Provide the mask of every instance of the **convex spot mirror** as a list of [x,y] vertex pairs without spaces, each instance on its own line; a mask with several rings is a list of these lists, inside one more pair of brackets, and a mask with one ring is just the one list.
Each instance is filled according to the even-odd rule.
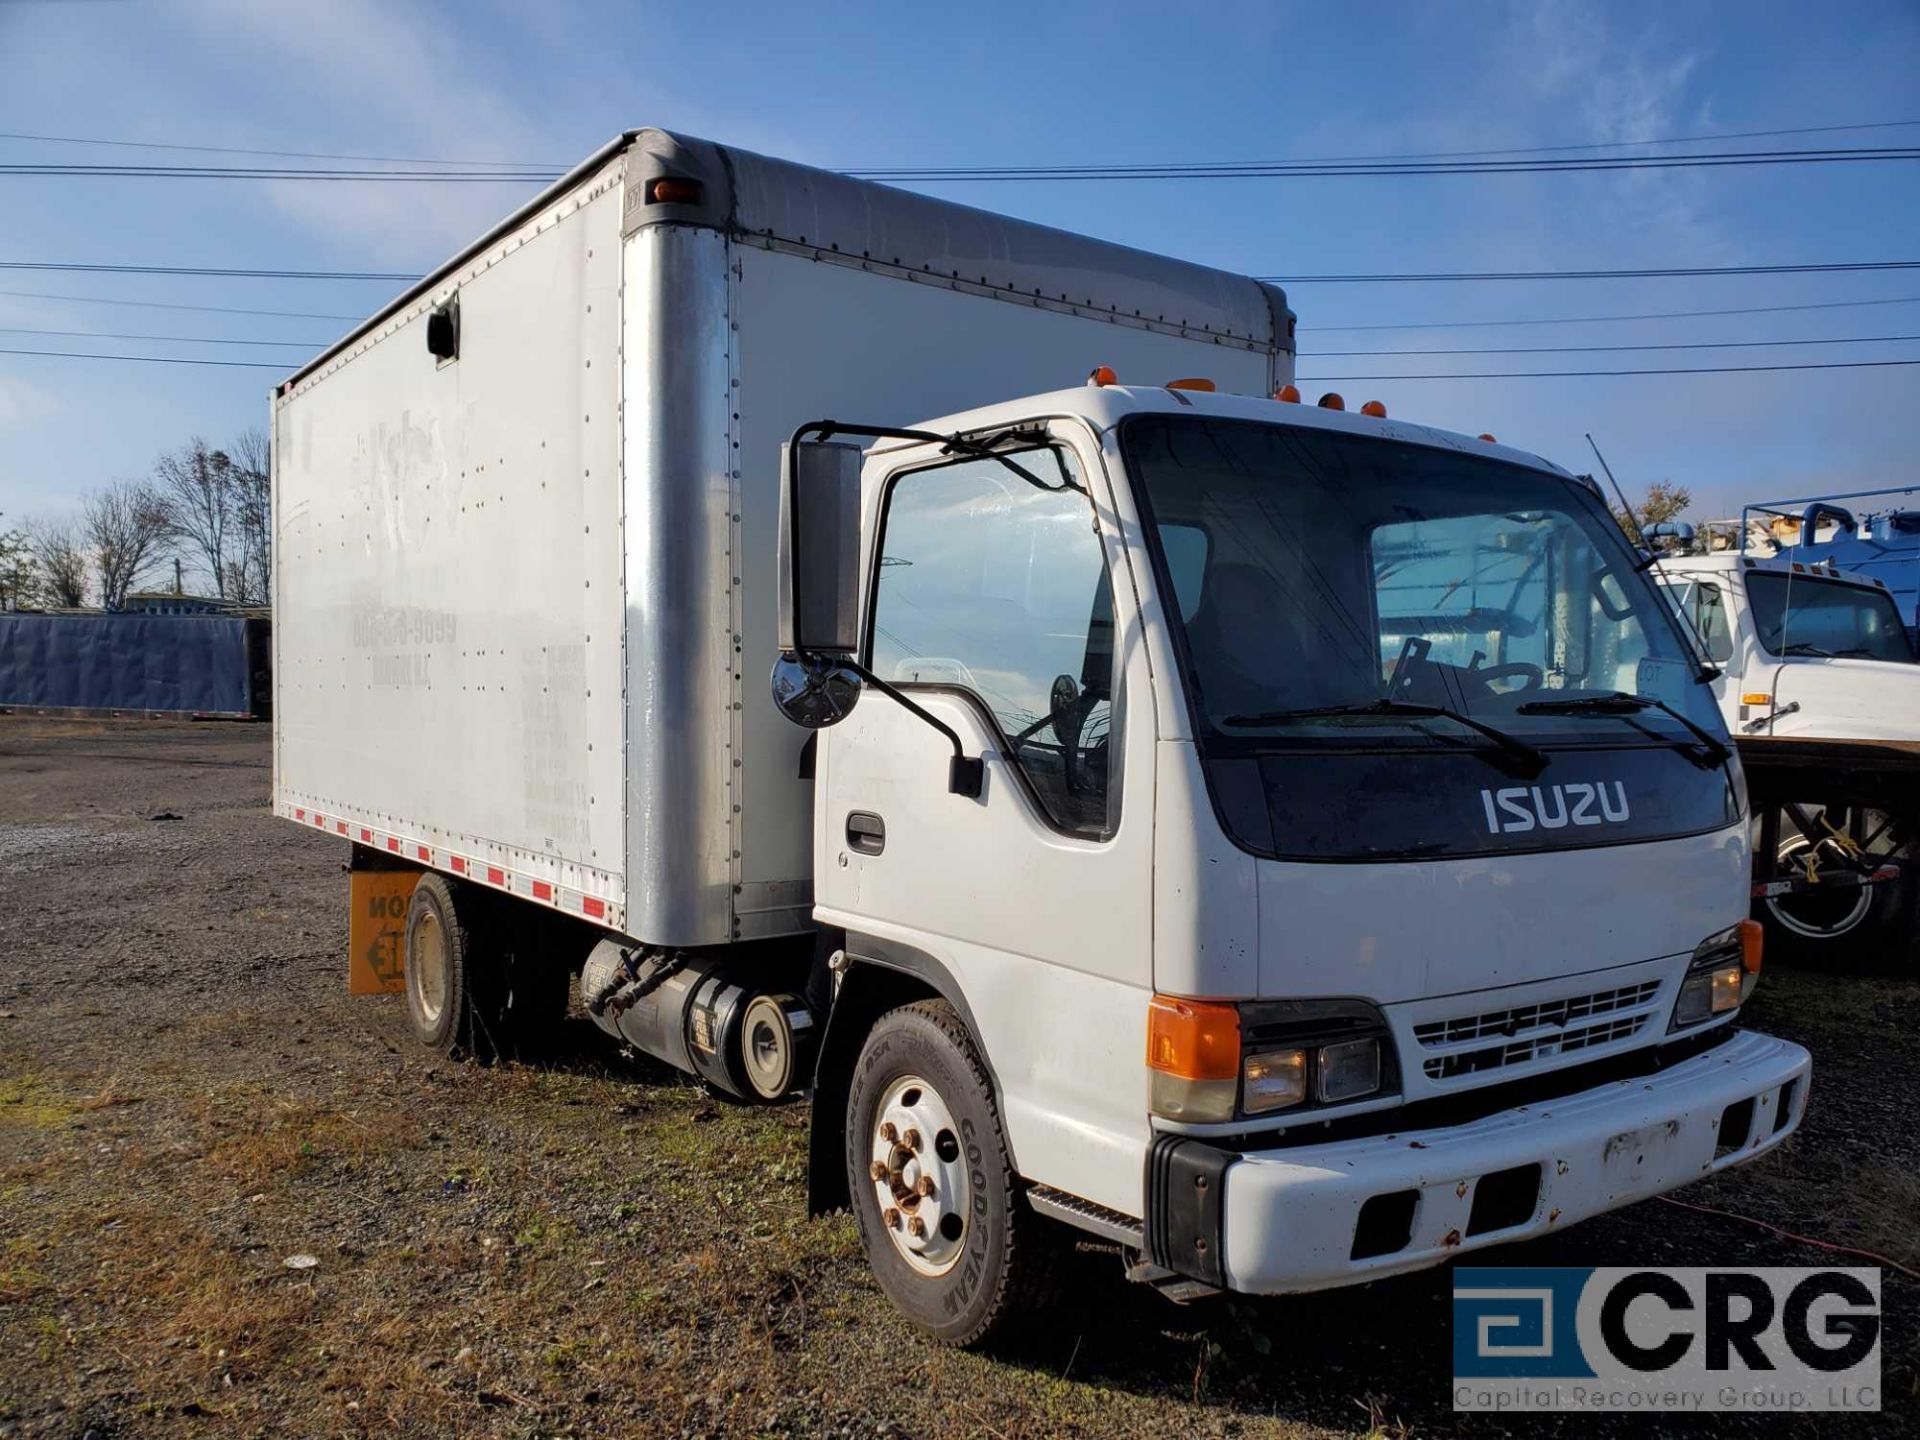
[[777,706],[792,723],[813,731],[837,724],[852,712],[861,694],[861,679],[848,663],[827,655],[785,653],[776,661],[771,678],[772,695]]

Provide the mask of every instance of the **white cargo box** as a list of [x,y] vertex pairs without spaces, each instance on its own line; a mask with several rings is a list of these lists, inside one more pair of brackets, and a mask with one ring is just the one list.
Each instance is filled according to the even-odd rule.
[[1281,291],[1248,279],[683,137],[649,129],[625,134],[284,383],[273,395],[275,811],[290,819],[569,911],[650,943],[687,946],[790,933],[810,924],[810,783],[801,777],[804,735],[771,704],[780,447],[795,426],[817,418],[896,425],[1072,384],[1103,363],[1134,384],[1205,375],[1225,390],[1264,395],[1292,379],[1292,319]]

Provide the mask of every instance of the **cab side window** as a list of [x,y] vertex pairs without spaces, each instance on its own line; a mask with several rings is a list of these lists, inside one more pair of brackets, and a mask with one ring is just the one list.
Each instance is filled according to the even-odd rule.
[[1069,833],[1099,838],[1113,832],[1118,812],[1118,774],[1109,775],[1110,741],[1116,733],[1113,598],[1103,550],[1078,467],[1065,451],[1041,448],[1012,456],[1045,484],[1043,489],[994,461],[974,459],[907,473],[894,480],[887,497],[871,614],[871,668],[895,685],[952,687],[966,691],[991,715],[1003,749],[1020,767],[1050,823]]
[[1703,581],[1696,585],[1691,600],[1691,617],[1705,645],[1708,658],[1716,663],[1724,663],[1732,659],[1733,649],[1730,621],[1721,586]]

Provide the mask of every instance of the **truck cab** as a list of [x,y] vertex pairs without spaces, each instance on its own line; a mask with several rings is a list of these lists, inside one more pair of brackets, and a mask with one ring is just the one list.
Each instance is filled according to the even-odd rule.
[[1737,735],[1915,739],[1920,732],[1903,718],[1920,708],[1920,669],[1896,603],[1882,581],[1784,557],[1762,558],[1725,551],[1663,558],[1654,576],[1698,635],[1706,657],[1723,672],[1711,684],[1730,729]]
[[1900,607],[1884,581],[1785,553],[1762,557],[1730,550],[1664,556],[1651,573],[1696,636],[1701,653],[1719,672],[1710,685],[1749,771],[1754,819],[1754,914],[1768,927],[1771,946],[1800,960],[1841,969],[1882,968],[1905,957],[1915,896],[1912,872],[1920,821],[1920,671]]
[[1805,1106],[1810,1060],[1799,1046],[1733,1028],[1760,966],[1757,927],[1747,920],[1748,830],[1743,776],[1698,657],[1587,481],[1509,447],[1383,418],[1186,388],[1097,384],[896,429],[804,426],[790,449],[783,561],[789,583],[775,700],[813,729],[815,916],[834,943],[835,1000],[815,1085],[815,1150],[844,1146],[846,1188],[878,1275],[896,1302],[938,1335],[978,1327],[1020,1280],[1018,1218],[1029,1209],[1121,1241],[1139,1279],[1260,1293],[1314,1290],[1438,1263],[1471,1248],[1538,1234],[1753,1158],[1792,1132]]

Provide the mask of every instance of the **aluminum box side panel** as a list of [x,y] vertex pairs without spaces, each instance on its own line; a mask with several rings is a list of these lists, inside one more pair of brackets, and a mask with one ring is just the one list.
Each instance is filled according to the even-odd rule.
[[[1033,307],[936,279],[908,279],[758,246],[749,241],[734,245],[740,493],[741,731],[736,800],[741,806],[738,918],[747,933],[777,933],[804,926],[809,913],[811,783],[799,779],[800,751],[808,736],[774,709],[768,687],[777,630],[777,533],[781,447],[795,426],[815,418],[902,425],[1073,384],[1104,363],[1132,384],[1155,384],[1183,376],[1207,376],[1226,391],[1265,396],[1271,359],[1267,352],[1146,329],[1124,321]],[[869,693],[861,704],[887,706],[886,697]]]
[[652,944],[690,946],[730,941],[736,849],[737,672],[735,592],[744,575],[733,552],[737,507],[729,310],[729,243],[717,230],[680,224],[641,227],[624,240],[624,407],[626,831],[628,934]]
[[[621,500],[619,482],[619,167],[616,163],[472,256],[437,289],[380,324],[280,395],[275,414],[276,810],[318,809],[605,900],[614,919],[625,901],[621,810]],[[458,359],[438,362],[425,345],[426,313],[457,288],[462,323]]]

